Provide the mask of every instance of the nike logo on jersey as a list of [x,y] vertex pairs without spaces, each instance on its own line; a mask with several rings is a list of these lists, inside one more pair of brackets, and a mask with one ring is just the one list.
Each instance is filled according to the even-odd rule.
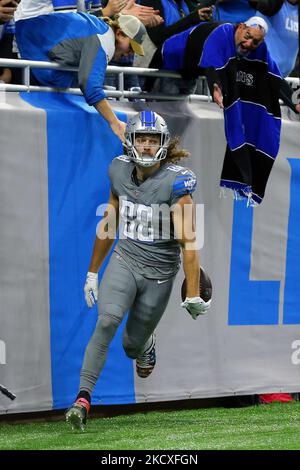
[[160,284],[167,282],[168,282],[169,279],[165,280],[158,280],[157,283]]

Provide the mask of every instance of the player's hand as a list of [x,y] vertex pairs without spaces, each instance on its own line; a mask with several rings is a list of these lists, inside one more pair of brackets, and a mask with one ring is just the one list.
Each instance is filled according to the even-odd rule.
[[86,302],[89,308],[93,307],[97,301],[98,299],[98,273],[88,272],[87,275],[85,284],[84,289],[84,294]]
[[126,123],[117,119],[110,124],[112,130],[120,139],[124,144],[125,141],[125,135]]
[[185,301],[181,303],[181,307],[185,308],[192,317],[194,319],[196,319],[199,315],[203,315],[206,314],[209,309],[211,305],[211,298],[210,300],[206,302],[200,297],[186,297]]

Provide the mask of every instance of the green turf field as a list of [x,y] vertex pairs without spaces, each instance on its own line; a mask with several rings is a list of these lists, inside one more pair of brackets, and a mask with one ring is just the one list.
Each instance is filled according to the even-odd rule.
[[107,418],[98,418],[90,419],[84,433],[71,431],[64,421],[24,424],[7,424],[0,421],[0,450],[31,449],[52,450],[56,449],[133,450],[170,449],[185,450],[218,449],[300,449],[300,402],[293,403],[265,405],[243,408],[212,408],[182,411],[153,412]]

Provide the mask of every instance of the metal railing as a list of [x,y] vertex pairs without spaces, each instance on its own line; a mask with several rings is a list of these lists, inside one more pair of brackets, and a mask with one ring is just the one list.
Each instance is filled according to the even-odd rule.
[[[103,89],[107,98],[115,98],[119,100],[130,99],[159,100],[180,101],[184,100],[193,101],[211,101],[209,90],[205,77],[198,77],[204,86],[206,93],[197,95],[166,95],[159,93],[153,93],[124,90],[124,75],[132,75],[158,77],[176,78],[180,79],[181,75],[177,73],[158,70],[160,69],[150,69],[135,67],[129,67],[107,66],[107,73],[118,74],[118,90]],[[59,88],[31,85],[30,80],[31,69],[37,68],[44,69],[48,69],[75,72],[79,69],[75,67],[66,67],[54,62],[40,61],[33,61],[17,59],[0,59],[0,67],[9,68],[23,68],[23,84],[19,85],[0,83],[0,91],[27,92],[41,92],[39,91],[69,93],[77,95],[82,95],[80,88]]]
[[[124,90],[124,75],[150,76],[153,77],[182,78],[180,74],[168,71],[162,71],[158,69],[151,69],[135,67],[129,67],[107,66],[107,73],[118,75],[118,90],[104,89],[104,92],[107,98],[114,98],[121,101],[127,99],[160,100],[177,101],[181,101],[185,100],[190,102],[199,101],[211,101],[211,97],[205,76],[201,76],[199,79],[206,94],[178,95],[167,95],[159,93],[154,93]],[[39,91],[69,93],[82,96],[82,91],[78,88],[59,88],[31,85],[30,80],[31,69],[36,68],[76,72],[79,69],[75,67],[66,67],[54,62],[40,61],[33,61],[17,59],[0,59],[0,67],[19,68],[23,68],[23,84],[21,85],[0,83],[0,91],[27,92],[41,92]],[[287,77],[286,79],[290,85],[294,88],[300,85],[300,80],[296,77]]]

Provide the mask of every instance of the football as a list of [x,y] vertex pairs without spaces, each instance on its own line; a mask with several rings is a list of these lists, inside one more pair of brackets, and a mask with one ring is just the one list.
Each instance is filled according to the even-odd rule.
[[[212,298],[212,285],[211,280],[207,273],[206,273],[202,267],[200,267],[200,286],[201,298],[206,302]],[[184,279],[181,289],[181,295],[182,301],[184,301],[186,297],[186,279]]]

